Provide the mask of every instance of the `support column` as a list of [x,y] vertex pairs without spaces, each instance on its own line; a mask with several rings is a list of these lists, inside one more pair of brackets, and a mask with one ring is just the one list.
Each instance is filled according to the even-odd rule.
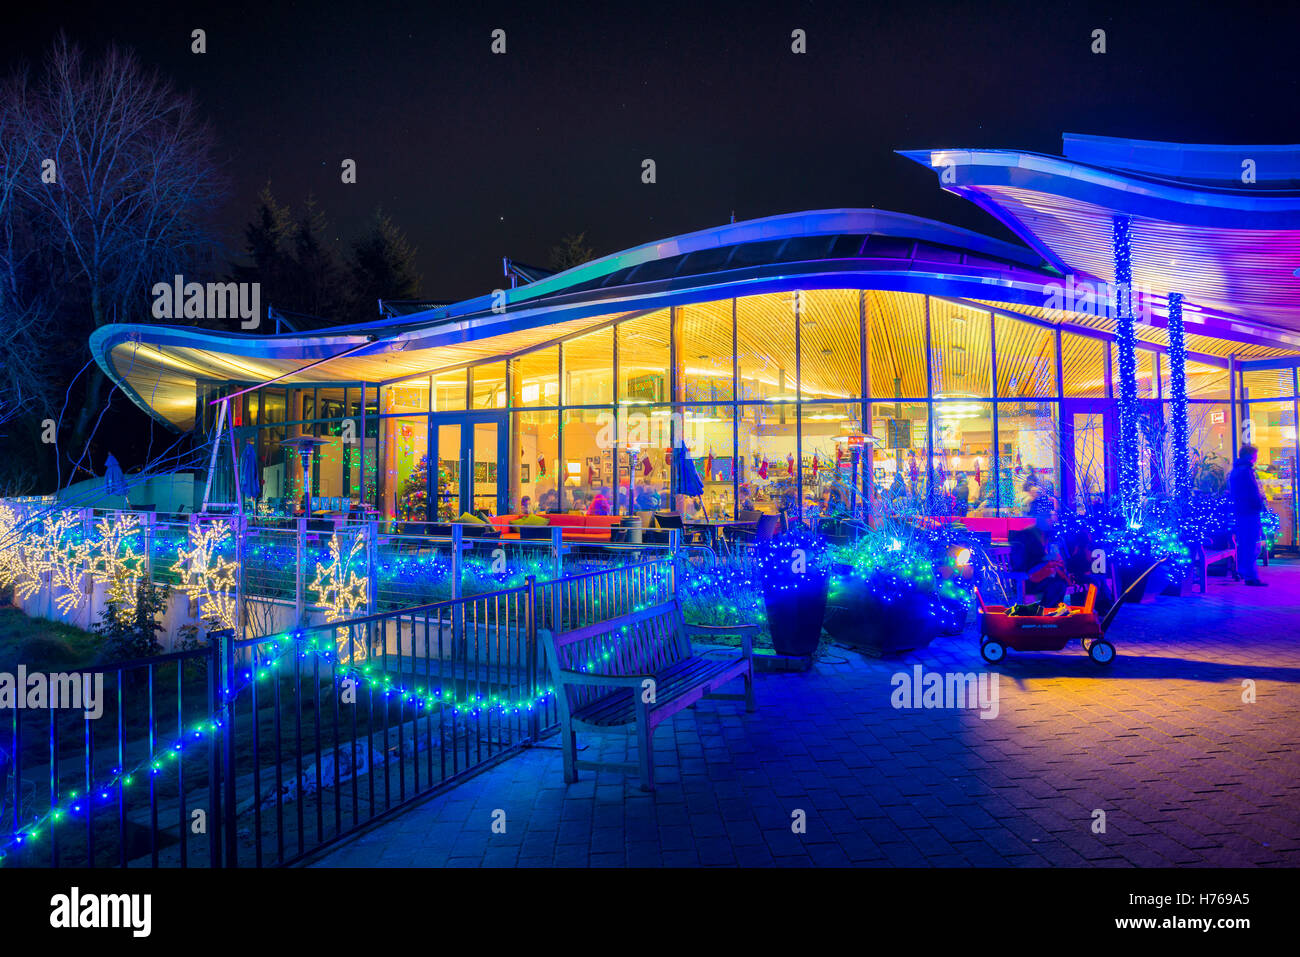
[[1113,219],[1113,256],[1117,303],[1117,348],[1120,378],[1120,393],[1118,399],[1119,425],[1119,496],[1121,509],[1131,517],[1140,504],[1139,436],[1136,369],[1136,341],[1132,279],[1131,218],[1120,216]]
[[1171,293],[1168,297],[1168,320],[1167,324],[1169,339],[1168,357],[1170,369],[1170,401],[1172,444],[1171,481],[1172,493],[1175,501],[1185,501],[1190,492],[1189,451],[1189,428],[1186,377],[1186,349],[1183,316],[1183,294]]

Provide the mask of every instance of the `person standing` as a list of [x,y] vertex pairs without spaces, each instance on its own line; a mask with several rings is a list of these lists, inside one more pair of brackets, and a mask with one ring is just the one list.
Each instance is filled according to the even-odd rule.
[[1239,450],[1237,458],[1229,477],[1229,487],[1233,504],[1237,550],[1237,571],[1244,579],[1247,586],[1262,587],[1266,584],[1259,579],[1257,560],[1262,528],[1261,516],[1265,503],[1254,469],[1258,453],[1253,445],[1243,445]]

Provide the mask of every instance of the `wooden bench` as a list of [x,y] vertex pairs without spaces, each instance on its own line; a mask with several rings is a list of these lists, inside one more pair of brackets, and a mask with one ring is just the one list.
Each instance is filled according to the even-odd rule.
[[1239,578],[1236,555],[1237,547],[1235,534],[1226,533],[1214,536],[1209,543],[1198,546],[1199,552],[1197,564],[1199,575],[1199,592],[1204,593],[1207,589],[1209,566],[1224,560],[1231,560],[1231,575],[1234,580]]
[[[654,729],[669,717],[705,697],[745,701],[747,711],[754,711],[752,640],[758,626],[701,626],[685,624],[678,602],[671,601],[623,616],[558,634],[542,628],[538,633],[552,674],[561,722],[565,782],[577,781],[577,769],[609,768],[640,775],[642,791],[654,790],[652,740]],[[577,760],[576,730],[609,728],[635,723],[639,765]],[[691,636],[739,635],[743,649],[739,656],[694,655],[690,640]],[[717,694],[714,690],[740,677],[745,681],[745,694]]]

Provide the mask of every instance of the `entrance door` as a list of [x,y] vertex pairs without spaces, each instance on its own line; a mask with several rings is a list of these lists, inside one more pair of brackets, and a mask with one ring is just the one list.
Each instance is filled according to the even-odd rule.
[[431,415],[430,434],[430,457],[438,466],[430,471],[430,496],[436,504],[436,518],[431,516],[431,521],[450,522],[463,513],[481,510],[493,515],[501,514],[506,507],[507,479],[506,473],[508,433],[506,413],[497,412],[435,413]]
[[1060,455],[1062,495],[1065,506],[1079,509],[1104,502],[1109,488],[1113,483],[1113,471],[1118,464],[1114,455],[1116,427],[1112,401],[1103,399],[1068,399],[1061,402],[1060,433]]

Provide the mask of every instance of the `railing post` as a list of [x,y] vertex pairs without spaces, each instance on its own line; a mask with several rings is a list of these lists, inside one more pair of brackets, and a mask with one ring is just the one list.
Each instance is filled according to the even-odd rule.
[[232,518],[235,534],[235,559],[236,565],[235,588],[235,604],[234,621],[237,633],[242,639],[246,634],[246,602],[245,587],[246,539],[249,531],[247,518],[241,511]]
[[304,573],[305,551],[306,517],[296,519],[295,602],[295,622],[297,626],[301,627],[304,621],[305,607],[305,588]]
[[[238,837],[236,823],[235,725],[235,706],[233,688],[235,653],[235,633],[233,629],[225,629],[221,636],[222,658],[221,692],[222,698],[222,719],[223,769],[222,774],[225,792],[224,807],[226,818],[224,825],[226,856],[225,867],[238,867]],[[258,720],[255,713],[251,720]]]
[[563,576],[563,558],[564,550],[562,538],[562,529],[556,525],[550,529],[551,539],[552,563],[552,579],[557,581]]
[[365,525],[365,533],[367,537],[367,562],[368,600],[367,614],[372,615],[378,613],[378,591],[379,541],[378,524],[377,520],[368,520]]
[[464,611],[460,600],[462,593],[462,563],[463,527],[458,523],[452,523],[451,528],[451,579],[453,604],[452,609],[452,648],[453,660],[456,653],[456,642],[464,637],[463,633]]
[[668,597],[670,599],[676,595],[676,583],[680,573],[681,551],[680,553],[682,529],[669,529],[669,546],[671,559],[669,569],[669,585],[670,593]]
[[[211,731],[209,738],[209,864],[213,870],[222,867],[223,814],[221,777],[222,773],[222,751],[225,727]],[[209,653],[207,663],[207,713],[225,716],[218,706],[222,699],[220,675],[224,661],[222,631],[215,630],[208,633]],[[186,822],[182,817],[181,826],[186,826]]]
[[529,713],[529,739],[535,742],[540,736],[540,708],[538,704],[538,660],[539,654],[537,632],[537,600],[535,575],[526,577],[526,610],[527,620],[525,632],[528,655],[528,667],[527,684],[532,704]]

